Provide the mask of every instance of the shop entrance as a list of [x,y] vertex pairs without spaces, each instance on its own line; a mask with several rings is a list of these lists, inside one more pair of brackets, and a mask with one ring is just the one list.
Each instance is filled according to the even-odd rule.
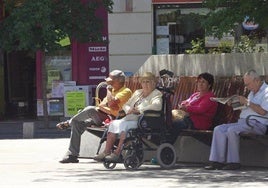
[[24,118],[22,119],[32,118],[36,117],[36,86],[35,82],[36,78],[35,59],[35,54],[26,52],[12,52],[6,55],[4,64],[5,64],[5,95],[5,119],[9,119]]

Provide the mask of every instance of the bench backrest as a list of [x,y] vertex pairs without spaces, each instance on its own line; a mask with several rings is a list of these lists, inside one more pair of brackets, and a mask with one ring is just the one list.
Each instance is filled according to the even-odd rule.
[[[216,77],[214,82],[213,91],[217,97],[227,97],[235,94],[247,96],[248,90],[244,86],[243,80],[243,76],[234,76],[230,77]],[[190,95],[196,91],[196,78],[198,77],[192,76],[181,76],[177,78],[177,82],[176,86],[174,90],[174,94],[171,98],[171,104],[173,110],[175,108],[184,100],[191,96]],[[217,125],[224,123],[228,123],[237,121],[238,117],[239,117],[240,111],[233,111],[232,108],[226,105],[219,104],[216,115],[215,115],[213,123],[213,129]],[[133,91],[142,87],[138,81],[138,77],[129,77],[126,81],[126,86],[130,88]],[[265,81],[268,77],[262,76]]]
[[[215,79],[215,83],[213,89],[213,91],[217,97],[227,97],[235,94],[247,96],[248,92],[249,91],[245,89],[242,76],[235,76],[231,77],[216,77]],[[220,124],[224,123],[228,123],[235,122],[237,121],[240,113],[240,111],[233,111],[231,107],[226,105],[220,104],[218,106],[217,112],[214,118],[213,127]]]
[[[243,81],[243,76],[221,77],[216,76],[214,82],[213,91],[217,97],[227,97],[235,94],[247,96],[249,92],[245,87]],[[176,108],[183,100],[187,99],[190,95],[196,91],[196,78],[198,77],[192,76],[181,76],[177,78],[177,83],[174,89],[174,94],[171,98],[172,109]],[[232,108],[226,105],[219,104],[218,107],[217,112],[214,118],[213,125],[212,129],[217,125],[225,123],[237,122],[240,112],[239,110],[233,112]],[[126,86],[130,88],[133,92],[137,89],[142,88],[138,81],[138,77],[129,77],[126,82]],[[262,80],[268,81],[268,76],[262,76]]]

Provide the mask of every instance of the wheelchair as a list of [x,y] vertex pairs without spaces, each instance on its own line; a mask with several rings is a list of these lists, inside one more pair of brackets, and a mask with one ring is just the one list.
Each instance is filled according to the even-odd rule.
[[[131,170],[138,169],[144,162],[144,155],[145,151],[156,151],[156,159],[161,168],[167,169],[172,168],[175,164],[177,159],[173,141],[171,138],[171,115],[171,105],[170,98],[173,94],[173,90],[176,80],[173,73],[167,70],[161,70],[159,82],[157,88],[162,92],[162,96],[163,102],[161,111],[155,111],[151,110],[145,111],[143,115],[139,117],[137,129],[132,129],[127,132],[127,136],[122,147],[120,157],[118,161],[110,161],[106,159],[103,160],[103,164],[106,169],[114,169],[117,163],[123,163],[126,169]],[[106,141],[108,129],[106,129],[103,134],[101,138],[97,153],[98,155],[102,143]],[[117,144],[116,142],[113,149],[115,149]]]

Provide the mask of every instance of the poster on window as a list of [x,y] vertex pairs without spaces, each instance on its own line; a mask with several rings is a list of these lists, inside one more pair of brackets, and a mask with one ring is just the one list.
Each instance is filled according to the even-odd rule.
[[65,98],[66,102],[66,106],[65,110],[68,118],[78,113],[79,110],[81,110],[86,107],[86,93],[83,91],[69,91],[71,92],[67,92]]
[[169,54],[169,38],[158,38],[157,41],[157,54]]
[[159,35],[168,36],[169,34],[169,27],[167,26],[157,26],[156,29],[156,35],[159,36]]
[[89,86],[64,86],[64,116],[67,117],[71,117],[76,114],[77,114],[77,112],[87,106],[92,105],[92,88]]

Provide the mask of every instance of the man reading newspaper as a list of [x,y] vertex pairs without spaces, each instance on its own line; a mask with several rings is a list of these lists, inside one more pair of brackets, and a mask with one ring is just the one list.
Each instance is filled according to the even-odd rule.
[[[250,92],[247,98],[243,96],[238,96],[240,103],[246,107],[241,110],[241,113],[238,122],[216,126],[214,130],[209,160],[211,161],[211,165],[205,167],[205,169],[210,170],[220,169],[225,170],[234,170],[240,168],[239,145],[239,134],[243,132],[244,133],[251,133],[260,135],[264,135],[267,131],[268,119],[268,85],[262,81],[260,77],[255,70],[251,70],[244,74],[243,78],[245,86]],[[246,119],[250,115],[255,115],[255,117],[249,119],[250,125],[247,124]]]

